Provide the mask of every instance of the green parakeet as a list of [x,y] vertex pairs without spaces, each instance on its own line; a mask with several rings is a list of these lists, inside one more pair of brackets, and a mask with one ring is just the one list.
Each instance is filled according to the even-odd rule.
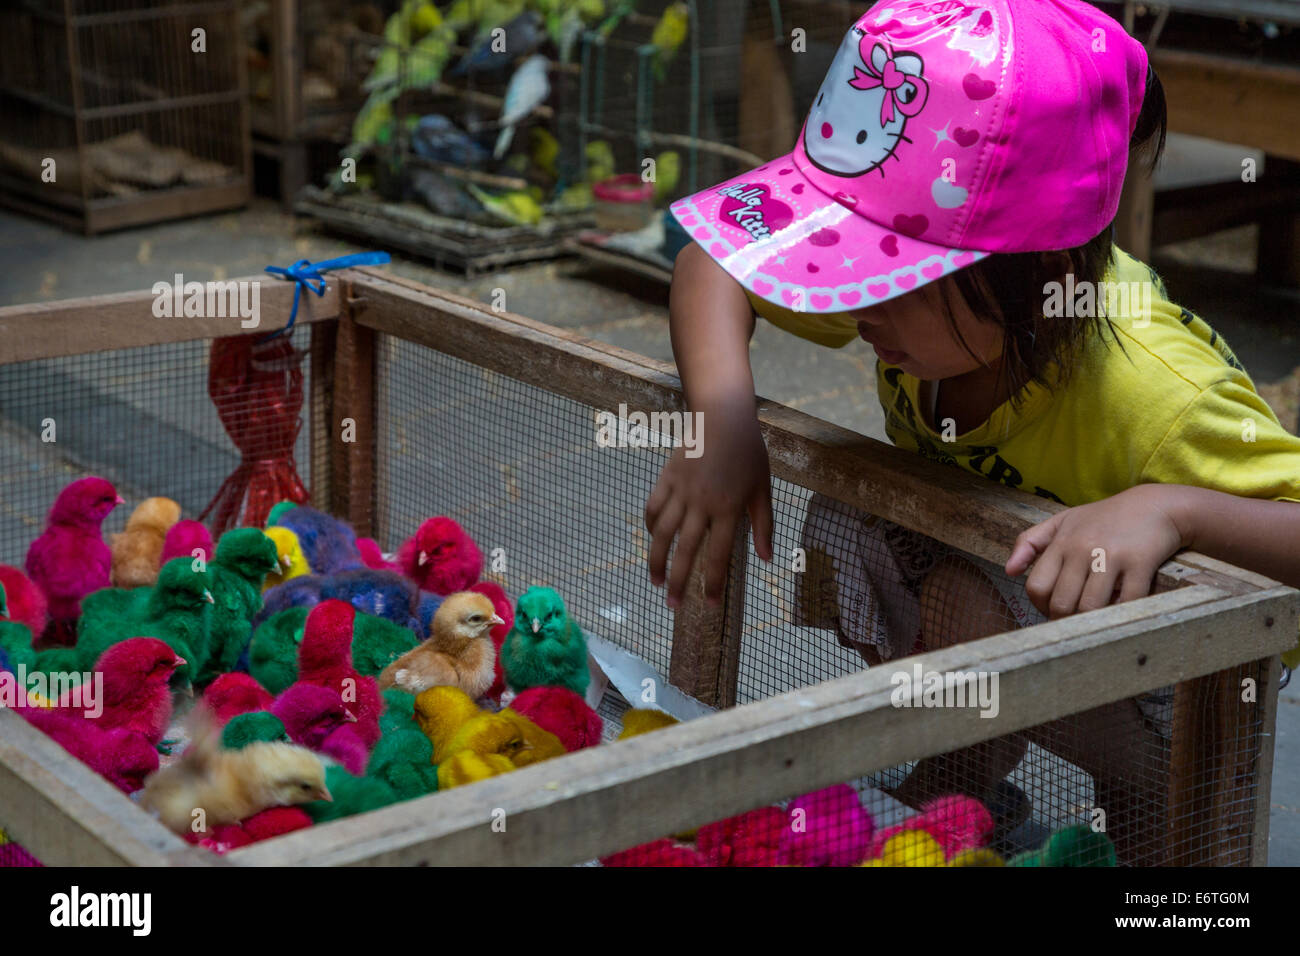
[[529,130],[530,150],[530,157],[535,166],[552,178],[558,178],[557,160],[559,153],[559,143],[549,130],[541,126],[534,126]]
[[504,222],[515,225],[536,225],[542,220],[543,212],[540,204],[527,192],[513,191],[496,196],[489,194],[472,183],[467,183],[467,190],[482,204],[485,209]]
[[660,153],[655,160],[655,176],[653,196],[654,203],[658,206],[666,205],[676,191],[680,178],[681,166],[679,153],[671,150]]
[[650,42],[655,47],[654,68],[656,79],[661,81],[665,78],[668,67],[677,51],[688,35],[690,9],[686,2],[674,2],[666,9],[654,29]]
[[594,140],[587,143],[584,151],[587,165],[586,182],[594,184],[613,177],[615,173],[615,167],[613,151],[608,142],[603,140]]

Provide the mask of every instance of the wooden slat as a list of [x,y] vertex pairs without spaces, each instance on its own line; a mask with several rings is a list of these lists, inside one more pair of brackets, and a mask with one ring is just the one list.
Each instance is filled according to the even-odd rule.
[[[345,285],[343,313],[338,320],[335,345],[332,410],[326,433],[327,458],[330,462],[331,511],[347,519],[359,536],[372,536],[376,499],[375,471],[376,446],[376,333],[354,321]],[[343,441],[345,420],[350,420],[352,441]]]
[[721,603],[715,606],[705,601],[703,565],[708,549],[707,535],[698,552],[682,602],[673,617],[673,641],[670,659],[669,682],[692,697],[718,708],[735,706],[736,699],[744,618],[749,525],[747,520],[741,520],[732,543],[729,576]]
[[[260,324],[256,329],[242,329],[239,318],[159,318],[153,315],[154,294],[148,290],[39,303],[0,307],[0,365],[18,362],[240,334],[264,335],[287,324],[294,296],[294,284],[265,275],[225,281],[259,281]],[[296,323],[309,323],[335,318],[339,315],[338,279],[331,277],[323,297],[303,293]],[[172,283],[174,276],[159,276],[159,281]]]
[[1271,809],[1271,788],[1275,751],[1276,717],[1281,666],[1281,658],[1271,658],[1263,662],[1258,689],[1261,725],[1258,757],[1254,765],[1254,824],[1252,832],[1251,866],[1267,867]]
[[[290,835],[232,853],[226,859],[235,864],[562,864],[582,861],[898,763],[953,750],[1170,683],[1276,653],[1293,642],[1300,610],[1300,593],[1286,587],[1231,597],[1213,588],[1196,586],[952,647],[908,660],[932,671],[998,672],[1000,713],[993,719],[981,718],[973,708],[897,708],[892,702],[893,668],[881,667],[729,710],[612,745],[589,749],[482,782]],[[505,833],[491,827],[495,807],[506,811]]]
[[1293,160],[1300,160],[1300,124],[1284,121],[1282,117],[1293,116],[1300,97],[1300,69],[1268,66],[1227,57],[1187,51],[1155,49],[1150,58],[1166,92],[1169,130],[1253,147]]
[[47,865],[77,866],[158,865],[221,865],[221,859],[206,851],[191,847],[124,796],[121,792],[12,711],[0,707],[0,825],[14,839]]

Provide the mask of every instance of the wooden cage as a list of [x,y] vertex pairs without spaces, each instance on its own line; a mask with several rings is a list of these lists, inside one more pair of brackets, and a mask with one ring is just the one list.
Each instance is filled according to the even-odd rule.
[[251,158],[245,73],[237,45],[237,4],[232,1],[185,5],[165,0],[138,0],[110,5],[99,0],[64,0],[54,4],[30,2],[7,4],[0,13],[0,121],[6,132],[0,148],[0,203],[89,234],[242,206],[249,197]]
[[[703,603],[698,576],[672,622],[670,681],[720,712],[630,740],[584,750],[495,778],[276,838],[220,857],[189,846],[13,712],[0,712],[0,825],[42,861],[63,865],[574,864],[905,761],[938,754],[1167,685],[1176,685],[1169,771],[1161,790],[1168,812],[1166,863],[1265,863],[1279,653],[1296,644],[1300,592],[1195,553],[1183,553],[1161,568],[1158,593],[1143,599],[924,654],[924,664],[938,671],[990,669],[1001,674],[1001,714],[990,722],[953,709],[903,710],[891,704],[890,667],[873,668],[736,706],[742,651],[744,565],[745,548],[738,540],[730,589],[721,608]],[[297,323],[312,328],[310,408],[313,501],[370,534],[386,478],[375,448],[384,417],[376,354],[381,337],[471,363],[486,375],[517,382],[597,408],[681,409],[680,385],[668,365],[374,270],[360,269],[333,274],[324,297],[303,296]],[[1001,562],[1018,532],[1052,514],[1057,505],[879,443],[769,401],[758,407],[774,475],[937,538],[972,555]],[[238,319],[154,318],[151,292],[0,308],[0,369],[19,363],[265,331],[285,325],[294,293],[291,283],[265,281],[262,288],[263,325],[243,330]],[[1239,665],[1257,666],[1257,694],[1242,694]],[[336,442],[332,422],[352,418],[357,441]],[[492,827],[496,807],[510,816],[505,833]],[[623,501],[616,506],[638,516],[642,501]]]

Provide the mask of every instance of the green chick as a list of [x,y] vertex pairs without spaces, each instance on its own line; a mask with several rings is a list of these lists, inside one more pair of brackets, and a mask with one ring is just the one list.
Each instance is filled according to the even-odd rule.
[[403,729],[385,733],[372,751],[367,767],[366,776],[386,783],[402,801],[437,791],[437,766],[432,763],[433,747],[429,739],[412,725],[411,729]]
[[197,680],[201,683],[233,670],[252,633],[252,620],[262,608],[262,585],[267,574],[280,569],[279,556],[274,541],[257,528],[238,528],[225,533],[217,544],[214,557],[209,566],[213,603],[208,653],[199,665]]
[[383,691],[384,709],[379,719],[381,734],[385,736],[418,728],[414,720],[414,708],[415,696],[402,688],[392,687]]
[[544,587],[531,587],[519,598],[515,611],[514,625],[504,641],[500,654],[501,663],[508,685],[517,692],[538,686],[556,686],[565,687],[584,697],[590,680],[586,640],[578,625],[569,616],[560,595],[552,589]]
[[270,527],[276,525],[280,517],[287,511],[297,507],[297,503],[290,500],[281,500],[273,506],[268,514],[266,522],[266,527]]
[[353,627],[352,658],[354,669],[364,676],[377,676],[394,660],[418,646],[419,642],[411,630],[385,618],[359,612],[355,615]]
[[221,745],[226,750],[238,750],[256,742],[291,742],[283,723],[267,710],[240,714],[231,719],[222,730]]
[[305,625],[310,609],[305,607],[290,607],[272,614],[255,629],[250,646],[250,674],[273,695],[278,695],[296,681],[298,670],[298,651],[302,641]]

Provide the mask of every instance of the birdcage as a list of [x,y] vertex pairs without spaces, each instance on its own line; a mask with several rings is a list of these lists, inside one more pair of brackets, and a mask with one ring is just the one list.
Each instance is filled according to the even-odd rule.
[[192,5],[156,0],[110,3],[103,0],[64,0],[58,3],[18,2],[0,9],[0,121],[6,131],[0,150],[0,199],[10,206],[89,233],[243,206],[248,196],[250,167],[247,107],[234,1]]
[[302,187],[338,166],[338,150],[348,142],[348,128],[367,95],[362,86],[381,44],[384,21],[400,4],[395,0],[252,0],[241,5],[241,23],[248,73],[253,151],[272,160],[278,172],[277,193],[282,203],[289,207]]
[[[1165,564],[1152,597],[1023,628],[994,571],[1018,533],[1059,507],[766,401],[758,409],[774,475],[775,561],[764,564],[738,535],[722,606],[704,602],[697,568],[682,608],[670,612],[647,578],[643,506],[670,442],[600,440],[602,413],[685,411],[679,383],[668,365],[367,268],[333,274],[323,297],[303,296],[293,336],[304,374],[304,426],[295,455],[313,500],[392,551],[427,515],[449,514],[476,538],[509,593],[541,582],[559,589],[598,657],[620,656],[632,682],[614,666],[600,711],[612,738],[630,705],[674,710],[682,723],[216,856],[188,845],[15,714],[0,711],[0,828],[48,864],[569,864],[597,859],[761,807],[782,815],[811,807],[804,795],[846,781],[878,832],[945,795],[964,794],[987,807],[1017,792],[1024,802],[995,807],[1008,854],[1072,823],[1103,830],[1122,864],[1247,865],[1265,862],[1279,657],[1297,638],[1300,593],[1192,552]],[[0,562],[19,562],[60,482],[94,469],[129,495],[168,494],[193,514],[239,461],[206,394],[211,340],[266,334],[285,325],[295,290],[279,281],[262,286],[260,325],[245,329],[238,317],[157,319],[153,291],[0,309],[0,461],[6,507],[0,519]],[[946,698],[949,674],[975,676],[967,704]],[[884,600],[900,586],[917,598],[909,613]],[[940,675],[940,698],[927,701],[929,675]],[[860,827],[843,846],[862,850]],[[976,693],[995,677],[993,698]]]
[[[862,11],[841,0],[727,0],[717,3],[642,3],[612,31],[590,30],[582,38],[576,90],[557,117],[570,160],[585,172],[602,155],[588,150],[610,147],[615,173],[654,181],[653,201],[640,208],[640,221],[610,222],[569,244],[575,254],[667,281],[674,256],[687,237],[664,236],[663,209],[673,200],[739,174],[793,149],[802,118],[847,27]],[[686,38],[671,56],[662,53],[654,41],[659,25],[673,7],[688,11]],[[609,232],[644,230],[632,236],[609,236]]]
[[[298,191],[294,209],[336,231],[473,275],[509,265],[552,258],[562,254],[564,238],[592,224],[583,207],[570,208],[552,203],[565,178],[533,167],[519,147],[528,133],[513,141],[516,157],[494,156],[492,146],[502,128],[500,117],[513,70],[550,38],[539,25],[526,50],[494,53],[490,69],[463,70],[465,60],[489,46],[487,20],[453,27],[449,21],[422,34],[389,30],[375,44],[374,71],[364,84],[368,92],[352,111],[347,145],[318,183]],[[549,59],[546,66],[547,88],[553,98],[562,98],[576,66]],[[544,99],[530,108],[518,127],[551,126],[557,109]],[[442,135],[455,140],[452,146],[426,147],[419,126],[432,118],[446,124]],[[493,203],[502,196],[525,205],[521,212]],[[339,163],[352,164],[345,180]],[[520,8],[501,8],[518,16]],[[514,160],[529,168],[511,168]]]

